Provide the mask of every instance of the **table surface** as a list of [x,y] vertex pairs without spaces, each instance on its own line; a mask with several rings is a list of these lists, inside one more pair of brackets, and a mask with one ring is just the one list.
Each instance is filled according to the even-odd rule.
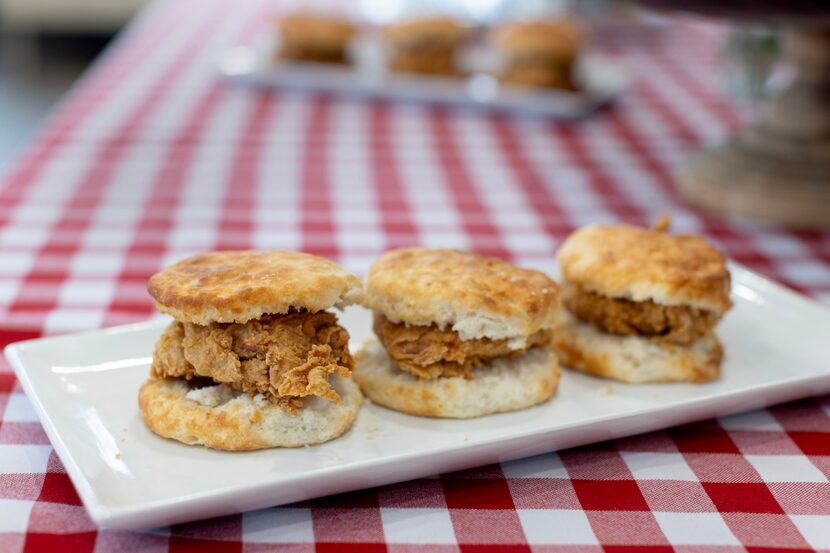
[[[175,0],[151,5],[69,95],[0,183],[0,336],[3,341],[143,320],[155,316],[144,286],[149,275],[173,261],[204,249],[279,248],[309,251],[336,259],[360,275],[383,249],[408,245],[451,246],[504,256],[525,265],[550,269],[555,248],[570,231],[587,223],[624,221],[645,226],[670,211],[676,230],[702,233],[741,263],[823,301],[830,302],[830,233],[786,232],[708,217],[684,203],[671,186],[671,174],[687,153],[738,126],[742,116],[718,91],[716,59],[723,30],[710,24],[682,22],[661,30],[607,33],[597,47],[627,62],[634,75],[633,88],[615,106],[579,123],[551,122],[439,109],[234,88],[217,79],[215,60],[228,46],[252,40],[267,24],[265,1],[237,2],[232,10],[216,0]],[[533,458],[292,505],[144,532],[116,532],[99,529],[90,521],[9,366],[0,364],[0,551],[72,551],[259,550],[278,544],[289,550],[490,551],[629,551],[759,551],[765,548],[830,550],[830,398],[820,398]]]

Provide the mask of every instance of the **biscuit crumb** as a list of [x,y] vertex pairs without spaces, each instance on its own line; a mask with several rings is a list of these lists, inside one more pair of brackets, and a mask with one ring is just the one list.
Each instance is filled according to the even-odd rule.
[[121,459],[121,454],[119,453],[118,452],[115,456],[116,459]]
[[598,395],[603,396],[607,396],[613,394],[614,390],[613,386],[611,384],[607,384],[598,389]]
[[469,442],[469,437],[467,436],[464,437],[464,442]]
[[669,213],[665,213],[652,225],[651,229],[662,233],[666,233],[670,230],[671,224],[671,217]]
[[367,440],[373,440],[377,439],[381,426],[378,422],[374,422],[369,424],[368,424],[366,429],[367,435]]

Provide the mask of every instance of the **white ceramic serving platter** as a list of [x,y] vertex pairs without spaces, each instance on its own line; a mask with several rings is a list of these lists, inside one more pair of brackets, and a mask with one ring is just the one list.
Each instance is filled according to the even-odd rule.
[[[830,391],[830,310],[743,268],[732,265],[734,306],[718,329],[726,350],[722,379],[706,384],[621,385],[565,370],[557,396],[545,404],[522,411],[470,420],[443,420],[408,416],[366,402],[354,427],[341,438],[322,445],[296,449],[233,453],[188,446],[153,435],[142,423],[137,404],[137,391],[147,376],[153,345],[164,324],[147,323],[18,343],[7,347],[6,353],[93,520],[112,528],[152,527],[286,503],[436,474],[658,429]],[[361,308],[350,308],[340,317],[357,346],[371,334],[370,314]]]
[[585,117],[621,94],[628,85],[629,77],[623,66],[607,57],[588,55],[581,60],[576,71],[583,90],[575,92],[500,85],[490,74],[499,61],[482,48],[468,48],[460,57],[459,63],[469,76],[461,78],[398,74],[386,72],[383,49],[376,39],[371,37],[360,38],[350,50],[352,65],[280,61],[274,58],[278,37],[264,36],[249,46],[238,46],[226,51],[219,61],[219,71],[226,78],[240,84],[332,93],[342,95],[475,108],[521,114],[538,117],[569,118]]

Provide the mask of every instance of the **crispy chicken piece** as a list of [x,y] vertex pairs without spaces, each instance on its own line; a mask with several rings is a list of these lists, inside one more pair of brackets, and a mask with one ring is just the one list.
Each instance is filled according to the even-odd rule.
[[641,335],[650,337],[655,340],[688,346],[711,332],[719,318],[714,312],[687,306],[669,306],[658,304],[650,300],[637,302],[619,298],[612,298],[582,289],[572,283],[564,282],[561,289],[563,305],[576,316],[581,319],[614,334],[625,335]]
[[534,346],[545,345],[551,342],[553,333],[549,330],[541,330],[529,336],[524,346],[518,349],[511,349],[508,345],[509,339],[495,340],[485,339],[461,340],[456,332],[451,330],[441,330],[437,325],[425,326],[408,326],[404,324],[395,323],[378,313],[374,314],[374,331],[390,356],[400,368],[420,378],[427,379],[451,376],[461,376],[472,379],[472,370],[484,361],[502,356],[519,354]]
[[340,397],[327,380],[330,374],[348,377],[354,361],[348,351],[349,336],[346,330],[338,325],[336,315],[326,312],[309,313],[301,312],[263,317],[244,324],[229,324],[215,323],[205,326],[188,323],[174,322],[165,330],[156,347],[152,370],[157,377],[192,379],[196,377],[208,377],[214,381],[251,394],[261,393],[293,413],[302,405],[302,397],[313,395],[340,403]]

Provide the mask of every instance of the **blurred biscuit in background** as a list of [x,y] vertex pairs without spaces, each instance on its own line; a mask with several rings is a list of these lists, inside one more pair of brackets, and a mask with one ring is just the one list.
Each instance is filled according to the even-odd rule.
[[456,51],[468,36],[468,30],[456,20],[446,17],[429,17],[427,18],[413,19],[388,26],[383,31],[384,42],[389,52],[389,67],[390,71],[427,74],[450,75],[458,73],[455,58]]
[[491,37],[491,46],[501,56],[503,63],[499,76],[502,82],[515,85],[576,90],[577,86],[573,77],[575,63],[583,46],[585,34],[583,26],[573,19],[551,19],[542,20],[506,23],[495,30]]
[[357,28],[345,18],[314,12],[298,12],[278,18],[276,24],[279,33],[280,41],[277,57],[287,60],[334,63],[348,63],[347,47],[357,32]]

